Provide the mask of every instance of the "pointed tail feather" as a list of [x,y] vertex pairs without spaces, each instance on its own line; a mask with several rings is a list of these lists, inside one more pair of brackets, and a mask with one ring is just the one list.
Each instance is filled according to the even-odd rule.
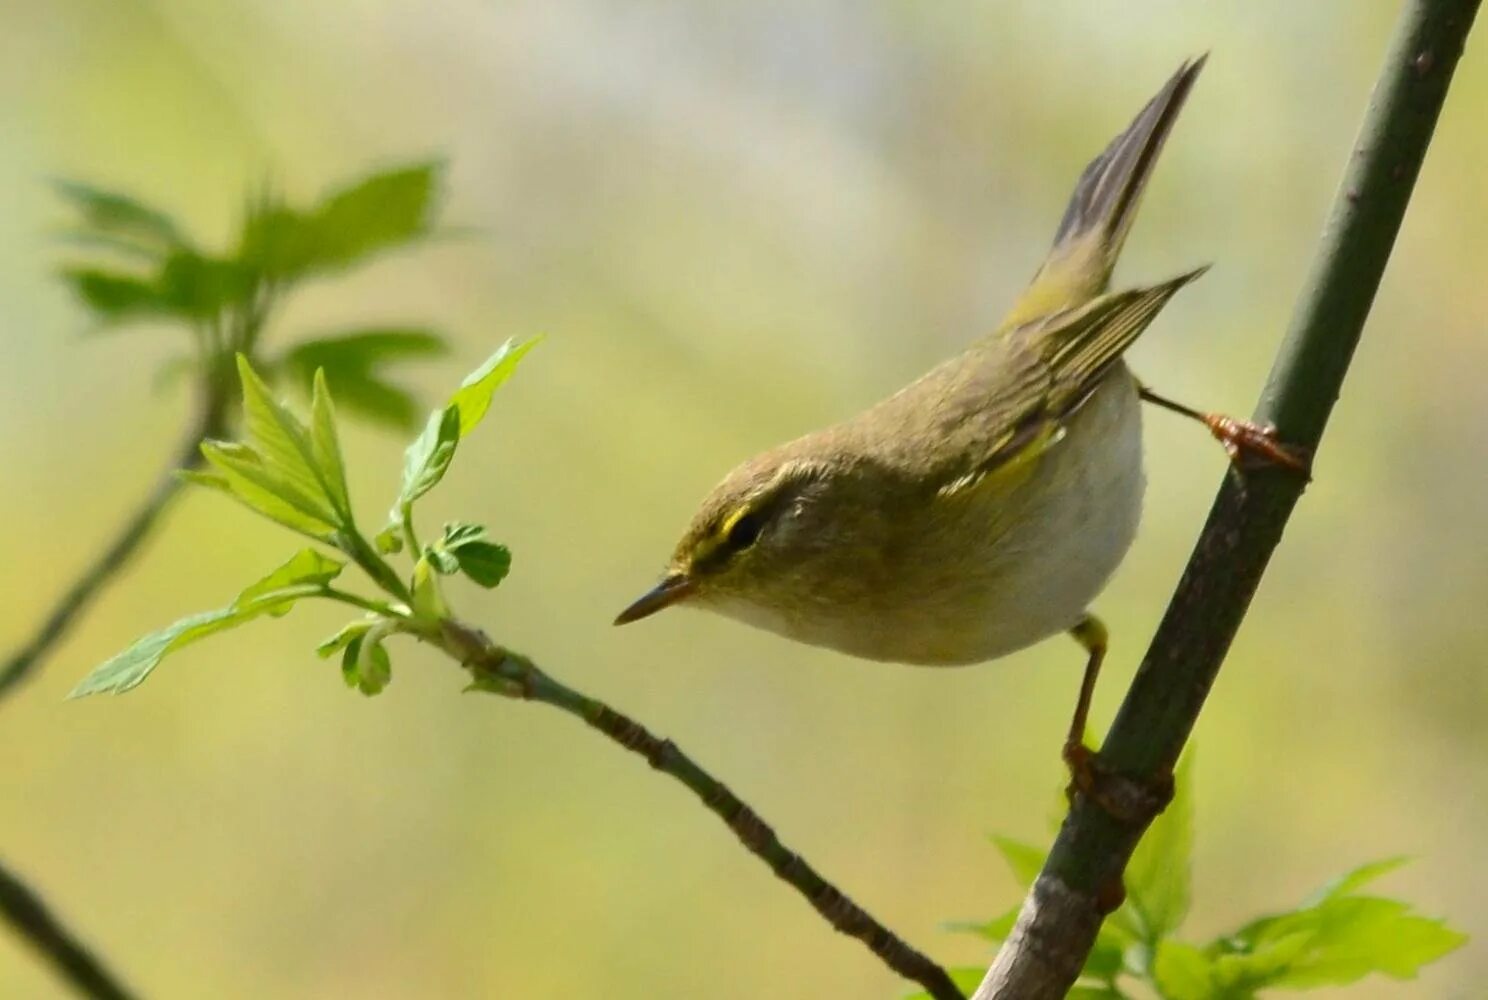
[[1009,319],[1025,320],[1082,302],[1106,289],[1113,266],[1133,222],[1142,194],[1160,152],[1207,57],[1185,62],[1126,128],[1083,170],[1058,228],[1050,253]]

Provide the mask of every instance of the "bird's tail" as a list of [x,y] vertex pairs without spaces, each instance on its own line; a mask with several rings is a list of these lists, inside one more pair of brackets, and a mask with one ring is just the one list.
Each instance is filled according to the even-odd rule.
[[1160,152],[1207,57],[1203,56],[1184,63],[1127,127],[1082,172],[1057,231],[1049,255],[1015,309],[1020,319],[1029,319],[1084,302],[1105,290],[1113,267],[1132,224],[1142,194]]

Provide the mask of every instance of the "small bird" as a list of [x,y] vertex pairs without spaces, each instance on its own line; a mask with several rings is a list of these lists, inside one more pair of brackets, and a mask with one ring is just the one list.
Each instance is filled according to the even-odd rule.
[[1208,269],[1202,266],[1153,285],[1108,293],[1109,280],[1153,167],[1206,58],[1185,62],[1128,126],[1081,174],[1044,263],[999,327],[895,394],[849,419],[764,452],[732,470],[701,503],[659,583],[619,614],[615,624],[630,623],[677,603],[705,608],[796,640],[873,660],[925,665],[960,665],[995,659],[1061,632],[1083,645],[1088,663],[1064,751],[1072,769],[1089,760],[1083,739],[1090,700],[1107,643],[1107,629],[1087,610],[1134,540],[1144,491],[1140,403],[1143,399],[1205,423],[1238,463],[1251,457],[1306,472],[1302,454],[1277,442],[1272,429],[1199,411],[1156,395],[1134,379],[1122,356],[1174,294]]

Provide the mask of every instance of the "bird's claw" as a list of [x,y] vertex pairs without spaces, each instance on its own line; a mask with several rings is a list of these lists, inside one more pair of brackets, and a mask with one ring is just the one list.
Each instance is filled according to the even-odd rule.
[[1216,439],[1222,443],[1232,462],[1242,471],[1255,464],[1280,466],[1311,479],[1311,456],[1308,450],[1300,446],[1281,443],[1274,427],[1211,413],[1204,418],[1204,422]]
[[1085,798],[1122,824],[1139,827],[1144,826],[1165,809],[1174,796],[1174,780],[1170,771],[1151,781],[1144,781],[1114,772],[1104,766],[1097,753],[1081,742],[1071,741],[1064,746],[1063,756],[1072,778],[1065,792],[1072,806],[1077,796]]

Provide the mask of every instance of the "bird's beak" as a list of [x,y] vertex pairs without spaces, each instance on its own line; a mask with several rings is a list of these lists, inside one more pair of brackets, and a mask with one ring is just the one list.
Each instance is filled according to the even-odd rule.
[[695,591],[695,584],[691,577],[681,572],[673,572],[669,573],[655,586],[620,613],[614,621],[614,625],[624,625],[649,616],[684,599]]

